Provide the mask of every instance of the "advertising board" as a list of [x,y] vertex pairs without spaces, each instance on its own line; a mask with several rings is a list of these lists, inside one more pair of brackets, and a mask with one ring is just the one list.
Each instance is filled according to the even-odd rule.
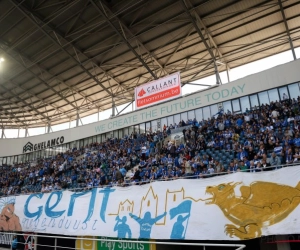
[[158,103],[173,99],[182,95],[180,76],[180,72],[176,72],[178,73],[173,74],[137,87],[135,89],[135,101],[136,109],[147,107]]

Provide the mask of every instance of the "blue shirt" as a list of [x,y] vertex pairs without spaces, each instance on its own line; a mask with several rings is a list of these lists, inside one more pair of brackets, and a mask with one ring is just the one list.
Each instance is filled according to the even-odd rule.
[[17,248],[18,242],[16,237],[12,242],[12,248]]
[[295,138],[293,141],[295,146],[298,147],[300,147],[300,138]]

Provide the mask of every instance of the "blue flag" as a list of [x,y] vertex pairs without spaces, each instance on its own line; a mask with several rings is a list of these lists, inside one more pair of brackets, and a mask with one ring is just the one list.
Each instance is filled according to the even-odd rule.
[[170,210],[170,219],[173,219],[176,215],[184,213],[190,213],[192,201],[188,200],[187,200],[185,201],[184,201],[178,205],[178,206],[171,209]]

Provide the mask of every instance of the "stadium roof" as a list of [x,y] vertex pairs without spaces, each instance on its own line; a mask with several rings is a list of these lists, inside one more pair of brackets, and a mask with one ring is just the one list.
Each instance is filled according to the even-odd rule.
[[300,1],[292,0],[287,1],[237,0],[101,0],[0,0],[0,56],[6,59],[0,66],[0,126],[11,128],[37,127],[62,123],[82,117],[123,104],[134,101],[134,87],[174,72],[181,72],[182,85],[189,84],[204,77],[215,74],[217,68],[220,72],[272,55],[300,46]]

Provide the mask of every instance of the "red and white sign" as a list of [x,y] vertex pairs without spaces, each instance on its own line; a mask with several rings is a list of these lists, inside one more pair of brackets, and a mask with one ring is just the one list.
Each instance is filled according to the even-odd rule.
[[171,75],[165,77],[158,80],[153,81],[135,88],[135,103],[136,109],[139,109],[172,99],[182,96],[181,84],[180,77],[180,73],[178,72]]

